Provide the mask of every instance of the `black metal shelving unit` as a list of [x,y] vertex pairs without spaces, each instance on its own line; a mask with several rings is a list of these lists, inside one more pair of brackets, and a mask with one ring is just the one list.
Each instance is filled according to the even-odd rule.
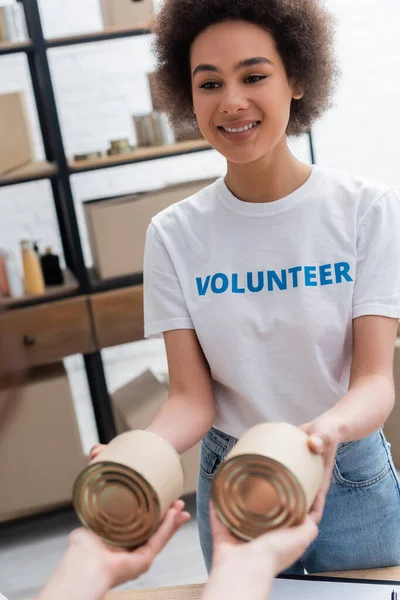
[[61,37],[61,38],[50,39],[46,40],[46,44],[47,48],[53,48],[67,46],[90,43],[94,42],[111,40],[122,39],[130,37],[136,37],[141,35],[150,34],[150,30],[143,28],[132,28],[123,30],[111,29],[98,32]]
[[[50,181],[66,264],[78,280],[78,289],[64,294],[63,298],[79,294],[88,295],[143,284],[143,278],[140,274],[99,281],[85,264],[75,208],[70,177],[76,174],[117,167],[130,164],[211,150],[206,144],[194,144],[192,149],[187,147],[182,151],[179,144],[172,150],[167,152],[163,151],[144,156],[128,156],[115,162],[100,161],[89,165],[70,164],[66,156],[47,52],[54,48],[134,37],[151,33],[148,29],[106,30],[99,32],[48,39],[44,38],[38,4],[38,0],[18,0],[24,7],[29,37],[28,41],[20,43],[0,43],[0,56],[18,53],[25,53],[27,57],[42,138],[45,152],[46,162],[33,165],[27,170],[22,169],[0,178],[0,187],[46,179]],[[114,437],[116,432],[110,398],[107,387],[101,353],[95,352],[83,356],[100,442],[107,443]],[[315,162],[315,158],[311,132],[309,132],[311,162]],[[40,303],[40,298],[24,302],[23,306]],[[47,302],[54,301],[54,297],[42,301]]]
[[[42,138],[47,162],[34,165],[26,172],[18,170],[0,179],[0,187],[8,186],[46,179],[50,181],[62,243],[66,265],[75,275],[78,281],[78,290],[59,297],[69,297],[78,293],[88,295],[134,285],[140,285],[143,280],[141,275],[124,277],[99,282],[85,265],[70,179],[74,174],[104,169],[160,158],[165,158],[181,154],[178,147],[169,153],[162,153],[142,158],[131,157],[114,163],[71,167],[66,156],[47,52],[53,48],[147,35],[150,31],[145,29],[107,30],[101,32],[51,39],[44,38],[37,0],[19,0],[24,7],[29,37],[28,41],[21,43],[0,43],[0,56],[21,53],[26,53]],[[111,404],[105,377],[101,352],[84,355],[85,367],[100,441],[107,444],[116,434]],[[40,303],[42,299],[34,299],[17,305],[16,308]],[[188,153],[203,151],[208,147],[184,151]],[[51,298],[42,300],[46,302],[55,301]]]
[[18,53],[23,52],[33,52],[33,47],[30,42],[12,43],[0,43],[0,55],[5,55]]

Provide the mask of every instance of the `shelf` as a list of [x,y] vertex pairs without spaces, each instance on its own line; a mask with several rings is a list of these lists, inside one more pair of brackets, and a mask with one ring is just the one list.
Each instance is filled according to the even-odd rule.
[[17,53],[24,52],[33,52],[34,48],[30,39],[22,42],[18,42],[0,41],[0,55]]
[[77,280],[73,273],[68,268],[64,272],[64,284],[55,286],[47,287],[45,293],[37,296],[29,296],[27,295],[21,298],[8,298],[0,297],[0,308],[15,308],[24,306],[44,303],[49,301],[74,295],[74,293],[78,291],[79,285]]
[[119,289],[143,284],[143,274],[139,273],[116,277],[115,278],[99,279],[94,268],[88,269],[91,291],[92,293],[96,293]]
[[36,162],[27,164],[4,174],[0,174],[0,186],[5,186],[32,181],[50,178],[56,175],[57,171],[55,165],[45,161],[43,162]]
[[104,30],[85,34],[74,35],[48,39],[47,42],[47,47],[51,48],[96,42],[116,39],[120,39],[150,34],[151,32],[148,28],[142,27],[135,27],[137,28],[118,29],[108,28]]
[[202,151],[211,150],[211,146],[206,141],[202,140],[194,140],[179,142],[172,145],[153,147],[139,148],[129,153],[112,156],[106,156],[101,158],[88,160],[78,161],[70,160],[69,165],[71,174],[108,168],[117,166],[169,157],[177,156],[183,154],[189,154]]

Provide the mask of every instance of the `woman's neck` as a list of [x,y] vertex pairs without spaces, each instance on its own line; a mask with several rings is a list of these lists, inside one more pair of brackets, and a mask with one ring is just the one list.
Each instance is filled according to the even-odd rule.
[[288,147],[286,140],[279,147],[275,148],[272,152],[253,163],[243,164],[228,163],[228,169],[225,182],[230,191],[239,199],[246,202],[260,203],[271,202],[284,198],[298,189],[309,179],[312,169],[310,165],[301,162],[295,158]]

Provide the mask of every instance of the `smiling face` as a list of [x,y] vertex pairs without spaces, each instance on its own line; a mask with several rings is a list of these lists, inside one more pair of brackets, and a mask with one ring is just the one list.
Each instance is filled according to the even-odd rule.
[[284,65],[271,34],[258,26],[245,21],[225,21],[205,29],[194,41],[191,51],[191,67],[194,110],[200,130],[207,141],[230,162],[244,164],[259,160],[268,154],[282,142],[286,143],[286,131],[289,120],[292,99],[301,97],[288,80]]

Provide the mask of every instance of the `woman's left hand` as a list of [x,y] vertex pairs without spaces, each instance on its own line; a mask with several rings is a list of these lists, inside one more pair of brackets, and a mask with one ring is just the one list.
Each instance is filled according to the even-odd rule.
[[320,418],[299,427],[309,436],[309,447],[314,453],[322,455],[324,466],[324,472],[322,484],[310,512],[310,514],[317,524],[321,521],[326,501],[326,497],[330,486],[338,445],[340,441],[339,434],[339,429],[336,423],[332,421]]

